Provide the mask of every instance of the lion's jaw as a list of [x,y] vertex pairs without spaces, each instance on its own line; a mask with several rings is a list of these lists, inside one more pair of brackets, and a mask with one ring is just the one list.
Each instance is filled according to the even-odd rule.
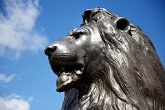
[[[56,56],[51,56],[53,57],[49,58],[50,64],[52,68],[52,69],[54,72],[58,77],[58,79],[56,81],[56,88],[57,86],[56,90],[59,92],[61,92],[66,91],[76,86],[76,85],[75,81],[76,82],[81,79],[82,74],[84,74],[84,62],[82,59],[81,61],[75,60],[74,62],[69,59],[69,55],[66,57],[68,57],[67,60],[63,61],[62,63],[61,59],[59,62],[57,60],[53,60],[55,59],[54,57]],[[66,63],[64,64],[63,62],[64,62]]]

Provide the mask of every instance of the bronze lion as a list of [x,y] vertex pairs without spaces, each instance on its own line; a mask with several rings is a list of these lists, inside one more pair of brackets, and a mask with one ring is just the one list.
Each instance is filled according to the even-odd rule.
[[86,10],[83,15],[83,22],[79,28],[74,29],[70,32],[67,35],[64,39],[55,42],[50,45],[45,49],[45,53],[48,57],[51,67],[54,72],[58,77],[56,84],[58,92],[65,92],[65,96],[62,108],[62,110],[165,110],[165,74],[164,69],[161,63],[154,47],[152,43],[146,35],[142,31],[139,27],[131,23],[126,19],[115,14],[109,12],[103,8],[95,8]]

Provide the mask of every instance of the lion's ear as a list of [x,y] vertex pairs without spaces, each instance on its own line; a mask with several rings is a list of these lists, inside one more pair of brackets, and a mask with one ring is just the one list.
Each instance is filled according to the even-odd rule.
[[83,16],[83,21],[84,23],[88,23],[90,20],[91,15],[92,11],[91,9],[88,9],[83,13],[82,18]]
[[118,18],[115,22],[116,28],[123,31],[128,32],[128,31],[130,28],[130,22],[125,18],[122,17]]

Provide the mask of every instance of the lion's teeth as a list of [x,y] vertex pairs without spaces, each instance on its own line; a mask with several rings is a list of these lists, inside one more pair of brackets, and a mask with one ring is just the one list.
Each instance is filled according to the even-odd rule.
[[60,70],[57,74],[59,76],[61,73],[62,72],[64,71],[64,66],[62,66]]
[[61,71],[65,71],[65,67],[63,66],[62,65]]
[[79,70],[74,70],[77,75],[79,75],[83,73]]

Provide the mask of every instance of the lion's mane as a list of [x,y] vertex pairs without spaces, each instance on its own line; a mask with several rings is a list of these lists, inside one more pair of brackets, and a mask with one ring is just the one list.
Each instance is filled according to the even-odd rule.
[[[97,72],[97,76],[94,82],[83,97],[79,97],[79,93],[77,89],[72,89],[66,92],[66,96],[64,101],[63,108],[64,109],[71,107],[71,105],[77,105],[73,108],[92,110],[92,109],[99,110],[159,110],[165,110],[165,73],[163,67],[160,62],[159,58],[156,53],[155,49],[148,37],[144,34],[140,28],[134,25],[125,19],[107,11],[108,10],[100,8],[96,8],[91,10],[86,10],[83,15],[83,25],[92,23],[96,23],[100,33],[100,35],[105,45],[101,52],[105,54],[104,55],[100,63],[104,68]],[[121,26],[120,22],[123,23]],[[121,19],[120,21],[116,20]]]

